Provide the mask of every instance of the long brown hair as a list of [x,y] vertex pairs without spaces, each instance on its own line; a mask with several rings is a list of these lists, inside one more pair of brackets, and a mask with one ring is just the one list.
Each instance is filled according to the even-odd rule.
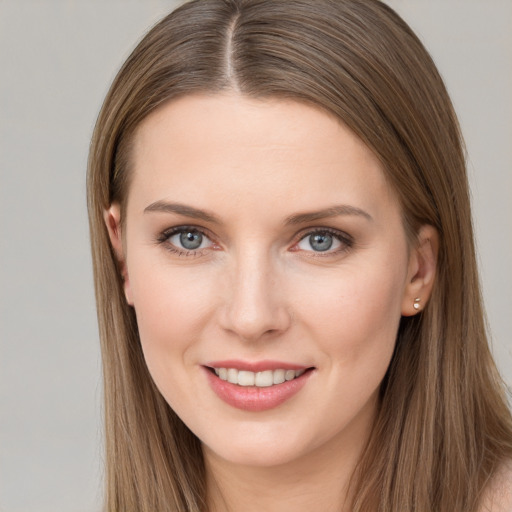
[[177,417],[154,386],[143,359],[134,312],[125,302],[121,279],[102,216],[113,200],[125,204],[130,181],[130,146],[138,125],[147,115],[172,98],[191,93],[233,90],[252,97],[286,97],[314,104],[335,115],[358,135],[381,161],[401,203],[406,229],[412,238],[420,225],[429,224],[438,230],[440,241],[437,278],[431,299],[420,315],[402,318],[392,362],[381,387],[381,403],[372,434],[352,479],[353,511],[469,512],[477,510],[483,488],[504,460],[512,457],[512,423],[500,380],[488,348],[477,273],[463,145],[456,116],[442,80],[425,48],[404,21],[385,4],[372,0],[191,0],[165,18],[146,35],[120,70],[109,91],[97,121],[90,152],[88,180],[88,200],[98,313],[103,357],[106,434],[106,510],[111,511],[206,511],[205,478],[200,442]]

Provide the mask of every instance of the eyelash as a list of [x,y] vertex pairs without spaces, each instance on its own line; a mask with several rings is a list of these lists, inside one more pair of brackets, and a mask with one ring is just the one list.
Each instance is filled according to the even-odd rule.
[[[297,236],[297,240],[292,247],[298,246],[299,243],[313,235],[330,235],[339,242],[340,242],[341,246],[334,250],[327,249],[326,251],[304,251],[310,253],[309,257],[322,258],[337,256],[348,251],[354,247],[354,241],[352,237],[346,233],[332,228],[311,228],[302,232]],[[294,251],[300,251],[300,249],[291,249]]]
[[211,241],[211,237],[205,232],[205,230],[194,226],[182,225],[164,231],[157,237],[157,242],[165,247],[166,250],[179,256],[191,257],[203,255],[204,249],[190,250],[178,248],[168,240],[174,235],[182,233],[193,232],[198,233],[205,237]]
[[[330,228],[310,228],[303,231],[297,235],[290,251],[299,252],[301,249],[293,249],[300,243],[308,237],[315,235],[329,235],[336,239],[341,244],[340,248],[334,250],[318,251],[303,251],[310,253],[309,257],[322,258],[341,254],[348,251],[354,247],[354,239],[349,235],[341,231]],[[211,248],[205,248],[194,250],[181,249],[168,240],[173,236],[180,233],[193,232],[198,233],[210,240],[215,247],[216,244],[204,229],[193,226],[182,225],[163,231],[156,240],[158,244],[165,246],[165,249],[172,253],[182,256],[189,257],[198,257],[205,253],[205,250]]]

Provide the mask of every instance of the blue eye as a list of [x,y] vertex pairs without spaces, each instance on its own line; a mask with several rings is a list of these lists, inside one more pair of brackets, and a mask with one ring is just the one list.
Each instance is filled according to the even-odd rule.
[[309,245],[313,248],[313,250],[321,252],[326,251],[332,248],[334,240],[331,234],[314,234],[309,236],[308,241]]
[[343,245],[348,247],[351,245],[347,237],[326,231],[316,231],[308,234],[299,241],[297,248],[304,251],[310,251],[320,253],[335,252],[343,247]]
[[203,241],[203,236],[201,233],[188,231],[189,232],[183,232],[179,234],[179,241],[182,246],[186,249],[190,250],[194,250],[199,249]]
[[185,252],[188,251],[194,251],[206,248],[212,245],[211,240],[200,231],[193,228],[182,227],[174,229],[171,233],[164,234],[164,240],[176,248],[176,250]]

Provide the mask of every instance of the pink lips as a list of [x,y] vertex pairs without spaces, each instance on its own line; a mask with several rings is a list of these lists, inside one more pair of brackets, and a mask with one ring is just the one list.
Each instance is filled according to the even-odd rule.
[[287,370],[298,370],[307,369],[307,366],[299,365],[276,361],[266,360],[255,362],[249,362],[237,360],[223,360],[221,361],[216,361],[208,362],[205,366],[212,368],[235,368],[239,370],[243,370],[255,372],[270,370],[284,369]]
[[292,380],[268,387],[261,387],[251,386],[245,387],[230,383],[219,378],[209,368],[233,368],[255,372],[280,369],[289,370],[305,370],[309,367],[274,361],[247,362],[232,360],[210,362],[203,367],[209,384],[218,397],[231,406],[242,410],[256,412],[264,411],[277,407],[298,393],[307,382],[312,372],[308,371]]

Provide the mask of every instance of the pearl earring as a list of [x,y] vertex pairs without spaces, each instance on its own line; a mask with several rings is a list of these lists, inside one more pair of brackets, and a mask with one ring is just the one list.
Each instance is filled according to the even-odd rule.
[[419,310],[421,306],[420,305],[420,300],[422,300],[418,297],[419,298],[415,298],[414,301],[413,308],[418,311]]

